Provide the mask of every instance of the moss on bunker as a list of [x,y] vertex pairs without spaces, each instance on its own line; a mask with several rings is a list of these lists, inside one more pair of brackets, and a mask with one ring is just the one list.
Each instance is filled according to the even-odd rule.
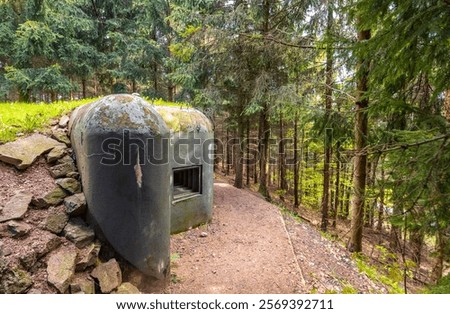
[[168,128],[174,132],[190,132],[194,131],[203,132],[212,132],[212,124],[208,118],[204,114],[199,111],[195,109],[185,109],[173,107],[158,106],[156,109],[166,124]]

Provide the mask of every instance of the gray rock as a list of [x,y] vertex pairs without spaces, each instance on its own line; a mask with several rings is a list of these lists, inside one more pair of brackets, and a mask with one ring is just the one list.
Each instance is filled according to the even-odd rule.
[[62,158],[66,155],[66,147],[62,145],[61,145],[54,148],[48,153],[47,158],[47,162],[49,163],[53,163]]
[[30,231],[32,227],[28,224],[23,222],[15,221],[9,221],[6,223],[1,225],[0,228],[0,235],[1,237],[5,237],[18,238],[26,236]]
[[4,248],[2,251],[2,255],[6,257],[7,256],[11,255],[13,253],[11,249],[9,248]]
[[79,193],[65,198],[64,200],[64,204],[66,207],[66,213],[67,213],[71,216],[78,216],[83,215],[86,211],[87,207],[86,205],[86,201],[85,197],[83,193]]
[[[56,206],[62,203],[67,194],[61,187],[58,186],[54,188],[54,190],[49,193],[42,198],[42,200],[38,198],[36,203],[35,201],[34,204],[38,204],[41,205],[37,207],[43,208],[47,208],[50,206]],[[43,203],[43,207],[41,207],[42,205]]]
[[64,228],[66,225],[69,219],[69,217],[66,213],[62,212],[55,212],[48,215],[45,222],[45,229],[46,229],[51,232],[57,234],[61,233]]
[[32,194],[24,191],[18,191],[6,204],[3,209],[0,213],[0,222],[2,222],[14,219],[20,219],[23,217],[27,210],[32,198]]
[[206,232],[201,232],[200,237],[207,237],[208,235],[208,233]]
[[118,287],[122,282],[122,273],[119,265],[115,259],[112,259],[107,262],[99,265],[92,271],[91,276],[98,279],[100,287],[102,293],[109,293]]
[[27,168],[41,155],[51,150],[57,146],[62,146],[59,142],[40,134],[34,134],[30,136],[13,142],[0,145],[0,160],[7,163],[11,164],[22,170]]
[[37,254],[34,250],[29,250],[25,255],[20,257],[19,260],[24,269],[29,270],[35,265],[38,259]]
[[93,280],[89,278],[78,277],[73,280],[73,281],[70,285],[70,293],[73,294],[95,294],[95,284]]
[[76,179],[70,178],[61,178],[56,180],[56,184],[57,184],[63,189],[70,194],[74,194],[82,192],[81,191],[81,184]]
[[62,164],[67,163],[71,164],[70,163],[74,164],[74,162],[73,158],[69,155],[65,155],[65,156],[58,160],[57,160],[56,164]]
[[95,237],[94,231],[88,226],[85,223],[82,219],[78,218],[73,218],[69,220],[69,221],[65,228],[64,227],[63,233],[67,239],[74,243],[77,248],[81,248],[85,247],[93,241]]
[[112,293],[114,294],[141,294],[141,293],[137,287],[136,287],[132,284],[128,282],[124,282],[126,283],[122,283],[117,289],[117,290]]
[[65,115],[63,115],[60,119],[58,124],[60,128],[66,128],[68,124],[70,119],[69,116]]
[[65,131],[60,129],[52,129],[52,137],[58,141],[67,145],[68,146],[70,146],[70,140]]
[[74,164],[71,160],[71,162],[64,163],[56,165],[50,168],[50,172],[53,178],[59,178],[64,177],[69,173],[76,171],[76,169]]
[[71,172],[66,175],[69,179],[70,178],[77,179],[78,181],[79,177],[79,173],[77,172]]
[[48,233],[49,237],[45,237],[45,241],[33,245],[32,249],[36,252],[37,256],[38,259],[44,256],[50,252],[54,250],[60,246],[62,242],[61,238],[51,233]]
[[0,294],[17,294],[24,293],[32,286],[33,282],[29,273],[16,267],[11,268],[7,268],[1,269],[3,267],[0,267]]
[[60,250],[51,256],[48,262],[47,271],[48,276],[47,279],[48,282],[62,293],[65,293],[69,286],[73,276],[75,272],[75,264],[77,253],[75,250]]
[[79,252],[76,265],[76,271],[84,271],[86,268],[94,265],[98,257],[99,251],[100,253],[101,244],[99,243],[92,243],[86,247],[80,252]]

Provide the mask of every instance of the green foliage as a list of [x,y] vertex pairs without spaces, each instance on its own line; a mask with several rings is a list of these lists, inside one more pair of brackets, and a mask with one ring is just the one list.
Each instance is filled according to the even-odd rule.
[[172,102],[166,101],[160,98],[156,99],[144,98],[148,101],[153,104],[157,106],[162,106],[177,107],[190,108],[191,106],[189,104],[181,102]]
[[362,254],[354,254],[353,256],[355,260],[358,267],[359,271],[365,273],[371,280],[380,282],[385,285],[388,289],[390,293],[404,293],[403,289],[399,285],[398,281],[399,277],[392,278],[388,275],[385,275],[377,269],[377,267],[369,265]]
[[96,99],[86,99],[81,101],[59,102],[50,104],[6,103],[0,103],[0,142],[4,143],[15,140],[18,134],[24,134],[33,132],[35,130],[40,130],[46,126],[51,119],[66,113],[79,106],[93,101]]
[[450,274],[448,274],[448,275],[440,279],[438,283],[436,285],[428,287],[424,292],[426,293],[435,294],[450,294]]

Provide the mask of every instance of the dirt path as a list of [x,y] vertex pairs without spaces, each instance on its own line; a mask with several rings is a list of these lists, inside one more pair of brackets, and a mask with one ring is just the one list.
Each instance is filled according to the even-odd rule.
[[171,246],[173,260],[171,293],[387,293],[382,285],[373,282],[365,275],[359,272],[349,253],[342,245],[325,238],[313,227],[306,223],[298,221],[288,215],[281,215],[279,208],[267,202],[256,194],[246,190],[237,189],[227,183],[216,182],[214,186],[214,215],[211,223],[201,227],[172,237]]
[[[295,257],[278,208],[247,191],[237,189],[226,183],[214,183],[214,215],[211,224],[172,237],[172,256],[179,256],[172,268],[173,283],[171,287],[171,293],[293,293],[300,292],[302,287],[302,276]],[[206,232],[207,236],[202,238],[202,232]]]

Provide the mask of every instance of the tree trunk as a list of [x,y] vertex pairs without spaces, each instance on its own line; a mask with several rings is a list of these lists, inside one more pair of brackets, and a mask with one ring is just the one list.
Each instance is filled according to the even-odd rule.
[[85,99],[87,98],[87,80],[84,78],[83,77],[81,81],[82,89],[82,98]]
[[260,149],[260,170],[259,191],[267,200],[271,200],[268,188],[268,155],[269,149],[270,129],[270,125],[268,119],[267,104],[265,104],[260,114],[260,131],[261,129],[260,140],[261,144]]
[[[260,113],[260,125],[261,135],[260,139],[261,143],[260,156],[261,160],[260,165],[260,178],[259,191],[269,202],[271,199],[270,194],[268,188],[268,166],[270,130],[270,124],[268,119],[269,111],[269,105],[267,100],[266,100]],[[263,12],[263,16],[262,31],[263,35],[268,34],[269,30],[269,26],[270,10],[271,4],[269,0],[263,0],[262,7]],[[270,63],[267,61],[264,66],[266,72],[269,72],[270,67]]]
[[19,102],[30,102],[31,96],[31,90],[27,89],[24,93],[23,91],[19,89]]
[[294,168],[294,208],[298,208],[299,206],[299,188],[298,186],[299,182],[299,178],[298,169],[299,171],[298,160],[298,121],[297,112],[295,112],[294,119],[294,154],[293,158]]
[[251,173],[250,164],[250,121],[251,120],[247,119],[246,128],[246,156],[247,154],[246,163],[246,185],[249,186],[250,186],[250,177]]
[[[354,169],[353,184],[352,207],[351,237],[348,248],[352,252],[362,252],[362,246],[363,222],[364,214],[364,203],[366,183],[366,173],[367,153],[364,151],[368,134],[368,123],[367,110],[369,103],[366,94],[368,86],[369,61],[359,57],[358,65],[357,92],[355,126],[355,146]],[[358,42],[370,39],[370,30],[363,30],[358,32]]]
[[174,86],[173,84],[169,79],[168,84],[168,100],[169,102],[173,102],[174,100]]
[[227,127],[226,136],[226,171],[225,173],[227,177],[230,173],[231,158],[230,139],[229,134],[229,130]]
[[[332,138],[331,129],[326,128],[329,124],[331,115],[332,105],[332,95],[333,73],[333,51],[331,45],[328,43],[326,51],[326,67],[325,71],[326,75],[325,98],[325,131],[324,154],[323,186],[323,190],[321,208],[321,231],[327,231],[330,197],[330,167],[332,144]],[[328,1],[327,10],[327,25],[326,34],[329,41],[333,23],[333,11],[331,1]]]
[[[402,231],[400,227],[396,225],[391,225],[390,235],[389,242],[389,247],[392,251],[396,252],[400,250],[401,250],[401,235]],[[393,217],[397,217],[402,215],[403,209],[398,201],[397,200],[394,204],[393,209]],[[397,182],[397,186],[401,186],[401,182]],[[395,196],[394,199],[396,199]]]
[[446,247],[448,243],[448,237],[444,236],[443,232],[442,230],[438,230],[436,237],[436,261],[432,271],[432,275],[433,279],[436,283],[442,278],[444,266],[445,250]]
[[380,204],[378,204],[378,213],[377,230],[381,232],[382,230],[383,221],[384,217],[384,204],[385,200],[384,181],[384,167],[382,162],[381,167],[381,183],[382,183],[380,187]]
[[243,167],[244,169],[243,156],[244,128],[245,128],[243,114],[242,116],[244,106],[242,97],[238,97],[240,98],[239,112],[237,121],[238,127],[238,134],[237,145],[234,145],[235,155],[235,181],[234,186],[237,188],[243,188]]
[[336,146],[336,168],[335,189],[335,195],[333,212],[332,219],[332,227],[336,229],[337,220],[337,216],[339,205],[340,185],[340,174],[341,170],[340,153],[340,141],[337,141]]
[[412,259],[416,265],[417,268],[420,268],[421,260],[421,255],[424,242],[424,234],[420,228],[416,228],[416,229],[411,231],[410,240],[410,242],[412,250]]
[[288,187],[286,177],[286,172],[285,151],[284,134],[283,116],[281,108],[280,110],[279,131],[279,165],[280,169],[279,174],[279,183],[280,181],[279,187],[282,192],[280,195],[280,199],[284,202],[284,193],[286,193],[288,189]]

